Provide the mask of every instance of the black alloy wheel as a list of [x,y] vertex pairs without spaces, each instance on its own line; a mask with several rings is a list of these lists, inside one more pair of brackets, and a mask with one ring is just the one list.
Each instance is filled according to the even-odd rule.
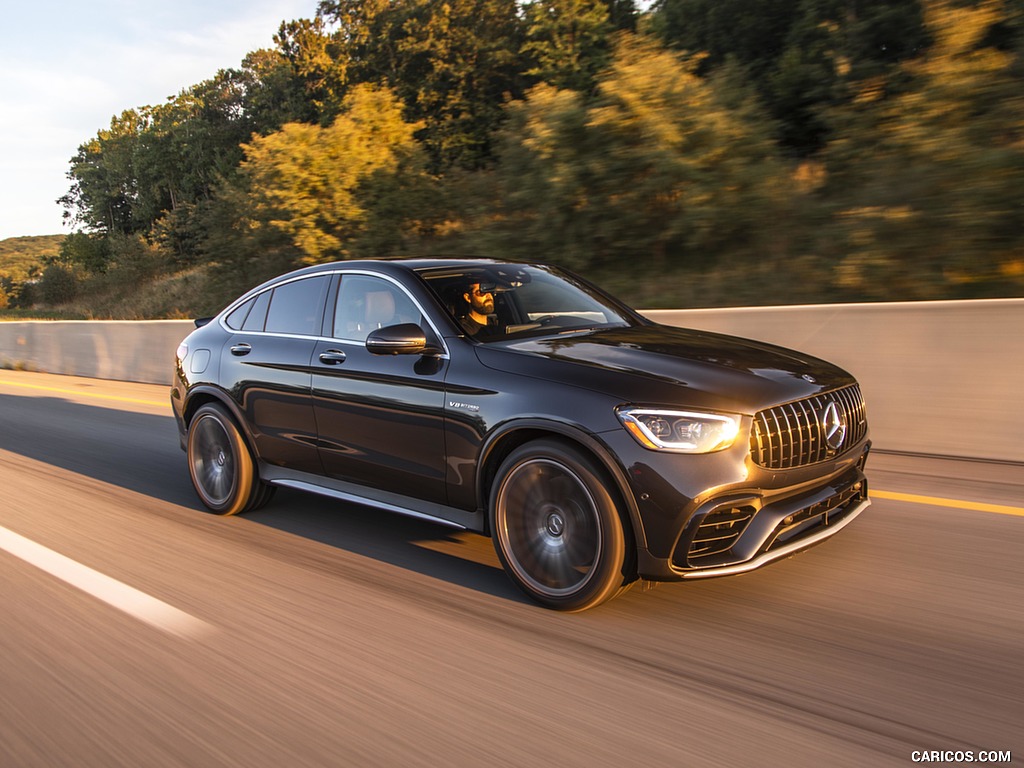
[[257,508],[268,502],[275,489],[260,482],[252,456],[235,422],[222,406],[213,403],[202,406],[189,423],[187,446],[188,466],[194,487],[200,499],[206,507],[217,514],[231,515]]
[[531,598],[548,607],[564,611],[581,611],[595,606],[616,595],[623,584],[627,537],[616,505],[594,463],[579,450],[561,441],[544,439],[525,444],[511,453],[502,464],[493,485],[489,511],[492,535],[496,551],[510,577]]

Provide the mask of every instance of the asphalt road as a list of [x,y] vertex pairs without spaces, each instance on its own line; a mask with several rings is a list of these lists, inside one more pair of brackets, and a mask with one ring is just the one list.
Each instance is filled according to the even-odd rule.
[[282,490],[267,509],[243,518],[220,518],[202,512],[189,483],[164,388],[0,370],[0,766],[247,766],[897,766],[913,764],[916,751],[1010,752],[1017,763],[1024,757],[1024,466],[876,454],[868,468],[876,503],[840,536],[806,553],[746,576],[633,591],[594,611],[566,617],[528,604],[504,577],[488,540],[382,512]]

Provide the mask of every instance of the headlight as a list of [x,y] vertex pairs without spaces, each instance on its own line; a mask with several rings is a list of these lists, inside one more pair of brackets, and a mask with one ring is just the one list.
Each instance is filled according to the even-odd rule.
[[640,444],[649,449],[699,454],[721,450],[730,446],[738,435],[740,421],[738,416],[719,414],[628,407],[617,410],[617,414],[625,427]]

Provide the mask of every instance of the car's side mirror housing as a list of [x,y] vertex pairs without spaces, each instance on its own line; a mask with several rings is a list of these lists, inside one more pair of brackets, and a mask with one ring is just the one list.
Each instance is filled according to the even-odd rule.
[[365,342],[367,350],[373,354],[384,355],[410,354],[415,355],[435,355],[440,354],[440,350],[428,343],[423,329],[415,323],[403,323],[374,330],[367,337]]

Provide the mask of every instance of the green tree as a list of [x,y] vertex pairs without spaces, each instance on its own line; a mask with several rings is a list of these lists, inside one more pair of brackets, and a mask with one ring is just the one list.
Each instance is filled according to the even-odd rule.
[[55,263],[47,266],[44,270],[39,283],[39,294],[43,302],[50,305],[60,305],[71,301],[77,296],[79,285],[75,272],[71,267],[61,264]]
[[613,29],[608,6],[603,0],[534,0],[524,7],[527,27],[523,52],[533,64],[527,73],[554,87],[589,93],[594,89],[597,76],[609,63],[611,56],[610,37]]
[[111,126],[80,147],[68,174],[73,186],[61,200],[69,222],[94,232],[114,234],[148,233],[158,219],[180,205],[209,198],[216,178],[231,171],[241,159],[239,143],[251,134],[243,106],[244,92],[235,72],[224,71],[215,78],[188,89],[163,105],[127,110],[112,120]]
[[99,131],[96,137],[83,144],[72,159],[68,177],[72,184],[70,191],[58,201],[65,207],[65,219],[73,225],[80,225],[98,232],[131,232],[139,228],[133,216],[133,205],[138,197],[138,180],[134,164],[140,135],[148,123],[148,118],[144,111],[127,110],[111,121],[110,129]]
[[312,20],[303,19],[282,23],[274,40],[282,57],[288,62],[294,84],[301,88],[303,109],[297,110],[290,121],[318,122],[327,124],[338,114],[348,82],[349,57],[337,37],[329,33],[324,18],[319,16]]
[[588,102],[575,92],[539,85],[524,102],[513,105],[499,172],[505,194],[500,214],[492,217],[492,231],[517,233],[512,246],[581,268],[625,261],[654,265],[707,264],[724,251],[742,249],[761,225],[772,220],[778,180],[785,177],[761,115],[749,103],[742,110],[729,105],[712,83],[696,75],[696,61],[679,58],[643,40],[628,36],[622,38],[609,73],[599,82],[597,97]]
[[979,291],[1006,290],[1007,279],[1019,280],[1024,269],[1024,210],[1020,204],[1020,190],[1024,188],[1024,71],[1019,55],[992,45],[993,31],[1008,21],[1006,6],[997,0],[986,0],[970,8],[937,1],[926,3],[926,18],[934,44],[919,57],[903,65],[908,85],[895,98],[868,80],[853,103],[836,118],[848,126],[842,138],[834,142],[826,155],[830,174],[827,192],[836,206],[834,245],[838,246],[839,276],[845,286],[871,296],[886,297],[894,290],[908,298],[936,298],[945,296],[950,284],[960,284],[962,295],[976,282]]
[[54,261],[60,263],[77,266],[88,273],[95,274],[106,272],[110,262],[110,250],[107,236],[82,232],[75,232],[65,237],[61,244],[58,257]]
[[619,31],[636,32],[641,18],[641,14],[635,0],[607,0],[606,4],[608,8],[609,19],[614,29]]
[[419,136],[430,155],[435,171],[455,166],[472,168],[488,162],[492,154],[491,139],[503,116],[502,103],[523,93],[519,52],[522,45],[522,27],[515,0],[410,0],[402,3],[382,1],[325,0],[318,5],[321,16],[338,25],[336,34],[348,60],[347,72],[350,83],[370,83],[390,87],[404,103],[406,120],[424,123]]
[[[69,168],[70,191],[60,199],[70,224],[105,237],[139,234],[167,247],[169,267],[193,264],[200,260],[207,220],[205,213],[220,179],[232,177],[243,157],[241,144],[255,134],[277,131],[285,121],[317,116],[323,104],[314,103],[298,63],[299,38],[308,46],[319,28],[307,30],[296,22],[281,31],[290,34],[292,42],[281,44],[293,58],[280,51],[260,51],[247,56],[241,69],[222,70],[210,79],[185,89],[161,105],[127,110],[111,122],[111,126],[80,147]],[[92,270],[99,263],[90,256]]]
[[657,0],[649,25],[664,43],[676,49],[705,54],[700,72],[705,75],[731,61],[742,69],[777,122],[779,141],[791,151],[801,155],[813,154],[826,144],[832,128],[822,113],[848,99],[859,81],[871,78],[886,80],[899,62],[918,53],[928,43],[918,0],[763,0],[753,3],[742,0]]
[[[297,44],[278,41],[279,48],[257,50],[246,55],[237,74],[240,87],[244,95],[241,109],[247,120],[250,131],[242,140],[247,141],[251,134],[266,135],[280,129],[287,122],[321,122],[321,116],[309,98],[310,90],[317,88],[317,77],[312,84],[304,81],[301,68],[280,49],[286,46]],[[279,30],[279,36],[286,34],[286,30]],[[325,104],[331,100],[323,98]]]

